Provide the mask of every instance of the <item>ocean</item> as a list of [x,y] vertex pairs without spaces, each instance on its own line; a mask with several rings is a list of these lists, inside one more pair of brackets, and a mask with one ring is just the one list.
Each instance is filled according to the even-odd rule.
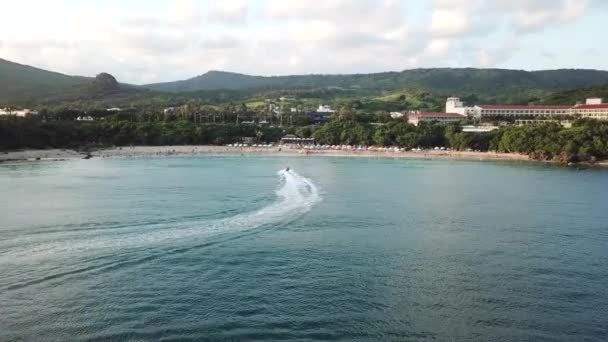
[[0,164],[0,340],[54,341],[81,340],[271,340],[554,341],[606,341],[608,328],[608,170],[594,169],[581,170],[526,163],[408,160],[306,157],[297,158],[237,156],[77,160],[54,162]]

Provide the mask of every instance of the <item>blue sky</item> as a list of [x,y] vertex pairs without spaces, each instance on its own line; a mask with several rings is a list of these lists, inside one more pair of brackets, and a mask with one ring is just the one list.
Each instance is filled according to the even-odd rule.
[[563,68],[583,68],[608,69],[604,27],[608,18],[608,1],[600,0],[236,0],[210,1],[170,0],[90,0],[20,1],[0,0],[2,15],[0,22],[0,58],[65,73],[91,76],[103,71],[110,72],[123,82],[140,83],[167,81],[188,78],[214,69],[262,75],[374,72],[422,67],[494,67],[533,70]]

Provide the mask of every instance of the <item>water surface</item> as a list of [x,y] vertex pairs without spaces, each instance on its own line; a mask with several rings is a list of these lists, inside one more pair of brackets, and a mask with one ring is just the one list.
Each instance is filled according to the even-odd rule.
[[[334,158],[220,157],[204,158],[85,160],[47,163],[0,165],[0,340],[155,340],[170,339],[303,340],[401,340],[604,341],[608,333],[608,172],[604,170],[578,170],[523,164],[447,161],[386,160]],[[277,171],[288,165],[296,171],[288,175]]]

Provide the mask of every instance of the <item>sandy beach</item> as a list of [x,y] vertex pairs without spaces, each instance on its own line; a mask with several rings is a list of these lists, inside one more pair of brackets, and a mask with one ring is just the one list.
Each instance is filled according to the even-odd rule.
[[[9,162],[57,161],[75,159],[102,158],[148,158],[178,156],[256,156],[254,155],[285,157],[348,157],[371,158],[413,159],[438,160],[498,161],[526,161],[539,162],[529,159],[528,155],[512,153],[436,150],[407,151],[395,149],[375,150],[340,149],[327,149],[323,150],[307,149],[293,146],[247,147],[200,145],[180,145],[178,146],[131,146],[108,148],[96,150],[89,153],[66,149],[36,149],[0,152],[0,163]],[[582,165],[591,166],[608,167],[608,161],[601,161],[592,165],[585,163]],[[553,161],[540,161],[544,163],[558,164]]]
[[29,149],[31,150],[8,151],[0,152],[0,162],[21,161],[53,161],[84,158],[87,154],[67,149]]
[[[413,159],[443,159],[466,160],[500,160],[523,161],[529,160],[528,156],[519,154],[509,153],[450,151],[433,150],[411,151],[401,151],[390,149],[386,151],[378,151],[345,149],[311,150],[288,146],[254,147],[210,146],[133,146],[131,147],[119,147],[97,150],[90,153],[93,158],[145,158],[165,156],[217,156],[240,155],[286,156],[297,157],[317,156],[338,157],[396,158]],[[47,149],[45,150],[29,150],[0,152],[0,162],[15,161],[42,161],[76,159],[86,158],[86,153],[63,149]]]

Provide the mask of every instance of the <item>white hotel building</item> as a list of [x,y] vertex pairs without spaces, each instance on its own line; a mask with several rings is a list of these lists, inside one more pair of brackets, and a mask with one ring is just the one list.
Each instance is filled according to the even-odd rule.
[[586,118],[600,120],[608,120],[608,104],[604,104],[600,98],[593,98],[587,99],[585,104],[579,104],[572,106],[531,106],[509,105],[476,105],[472,107],[466,107],[458,97],[449,97],[446,101],[445,113],[412,111],[401,113],[391,113],[392,118],[398,118],[406,115],[409,123],[416,125],[424,121],[433,121],[441,123],[451,123],[464,121],[468,117],[480,118],[485,117],[509,117],[518,118],[517,123],[522,124],[549,121],[554,121],[559,118],[567,116],[578,118]]
[[476,105],[472,107],[465,107],[458,97],[449,97],[446,102],[446,113],[457,113],[478,118],[483,117],[532,117],[547,118],[565,116],[572,116],[582,118],[588,118],[602,120],[608,120],[608,104],[604,104],[600,98],[593,98],[587,99],[585,104],[579,104],[572,106],[529,106],[507,105]]
[[7,108],[0,108],[0,115],[15,116],[21,117],[25,117],[29,115],[36,115],[39,113],[38,112],[30,110],[31,109],[21,109],[19,110]]

